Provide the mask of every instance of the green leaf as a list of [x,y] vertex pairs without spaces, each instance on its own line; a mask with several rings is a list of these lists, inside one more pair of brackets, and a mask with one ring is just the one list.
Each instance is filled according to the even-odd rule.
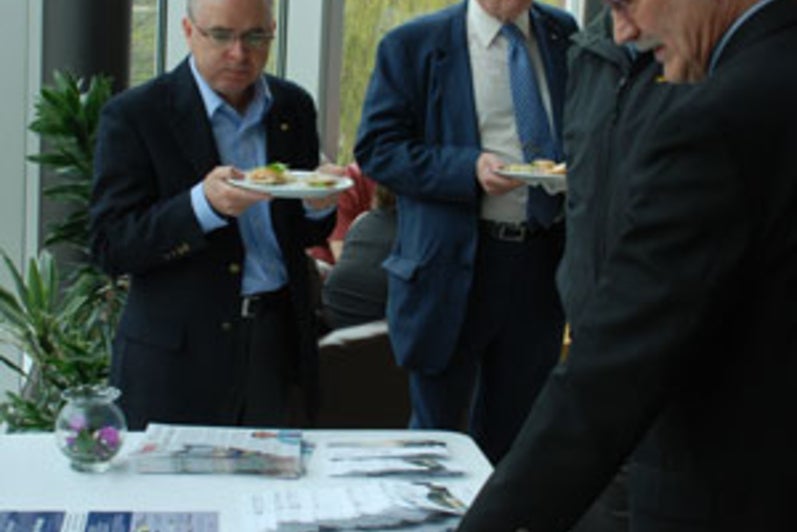
[[280,173],[282,173],[288,170],[288,166],[284,163],[280,162],[273,162],[268,164],[267,163],[266,167]]
[[27,306],[26,300],[27,292],[25,285],[20,272],[19,272],[14,264],[5,252],[3,252],[3,259],[6,265],[7,269],[11,275],[17,292],[17,297],[21,304],[20,305],[21,309]]
[[26,376],[26,374],[21,366],[19,365],[10,358],[4,355],[0,354],[0,362],[13,371],[21,376]]
[[27,299],[28,303],[28,311],[30,314],[46,312],[48,310],[48,304],[49,300],[47,287],[45,285],[39,269],[40,266],[43,272],[48,266],[47,262],[50,254],[43,253],[38,264],[35,259],[31,258],[29,262],[27,279],[28,295]]
[[27,322],[26,316],[17,299],[14,295],[2,288],[0,288],[0,318],[7,323],[6,325],[12,328],[19,328],[24,326]]

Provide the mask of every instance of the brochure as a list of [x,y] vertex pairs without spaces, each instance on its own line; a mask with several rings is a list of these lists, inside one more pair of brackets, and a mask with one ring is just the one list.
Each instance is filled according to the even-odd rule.
[[333,441],[328,443],[326,449],[327,462],[325,466],[327,475],[336,477],[353,476],[384,477],[404,477],[411,476],[434,477],[457,476],[464,474],[462,470],[450,468],[448,464],[449,453],[446,443],[442,441],[426,439],[409,439],[402,439]]
[[363,484],[316,487],[292,487],[278,486],[268,491],[249,495],[242,500],[242,513],[248,525],[246,529],[275,532],[314,532],[330,530],[384,530],[388,529],[415,530],[447,530],[455,527],[467,507],[455,490],[440,484],[425,482],[374,481]]
[[302,445],[302,431],[285,429],[267,430],[256,429],[157,424],[149,424],[138,447],[128,456],[136,471],[143,473],[245,473],[287,478],[298,478],[303,474]]
[[107,511],[74,512],[56,511],[0,511],[0,532],[130,532],[153,531],[186,532],[219,532],[219,517],[217,512],[155,512]]
[[406,438],[402,439],[360,440],[334,441],[327,444],[328,454],[333,461],[343,459],[399,457],[424,458],[447,458],[449,453],[446,443],[439,440]]

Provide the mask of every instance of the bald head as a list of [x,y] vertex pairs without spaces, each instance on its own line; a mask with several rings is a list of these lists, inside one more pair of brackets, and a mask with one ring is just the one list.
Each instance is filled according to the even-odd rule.
[[[219,4],[224,3],[226,0],[186,0],[186,13],[188,17],[194,20],[197,12],[201,9],[204,4],[214,3]],[[273,0],[258,0],[266,5],[266,9],[269,14],[269,18],[273,18]]]
[[261,76],[269,55],[270,46],[276,26],[271,10],[273,0],[187,0],[187,15],[183,20],[183,31],[197,69],[207,84],[218,94],[239,111],[246,108],[254,92],[254,85]]

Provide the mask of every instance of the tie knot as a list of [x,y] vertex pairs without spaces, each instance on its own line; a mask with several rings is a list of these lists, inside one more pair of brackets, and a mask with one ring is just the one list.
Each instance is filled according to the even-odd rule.
[[512,45],[516,45],[521,44],[525,45],[525,36],[521,30],[518,26],[512,23],[507,23],[502,26],[501,32],[504,36]]

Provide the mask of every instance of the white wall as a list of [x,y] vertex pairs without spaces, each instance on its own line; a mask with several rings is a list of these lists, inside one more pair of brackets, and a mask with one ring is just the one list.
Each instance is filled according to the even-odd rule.
[[181,22],[186,12],[186,0],[169,0],[167,3],[168,13],[167,11],[166,29],[167,35],[166,40],[165,69],[170,70],[176,66],[188,53],[188,49],[183,35]]
[[[12,1],[0,1],[0,33],[3,37],[3,45],[0,49],[0,62],[3,66],[3,81],[0,86],[0,181],[2,185],[0,197],[0,248],[12,258],[17,265],[22,264],[25,257],[35,254],[37,247],[37,224],[33,222],[38,216],[38,166],[26,162],[26,154],[38,152],[38,144],[35,137],[26,130],[31,117],[34,101],[33,95],[37,94],[40,85],[42,0]],[[6,390],[17,390],[19,383],[17,376],[4,367],[0,365],[0,394],[4,395]],[[5,287],[11,288],[6,270],[3,264],[0,268],[0,282]]]

